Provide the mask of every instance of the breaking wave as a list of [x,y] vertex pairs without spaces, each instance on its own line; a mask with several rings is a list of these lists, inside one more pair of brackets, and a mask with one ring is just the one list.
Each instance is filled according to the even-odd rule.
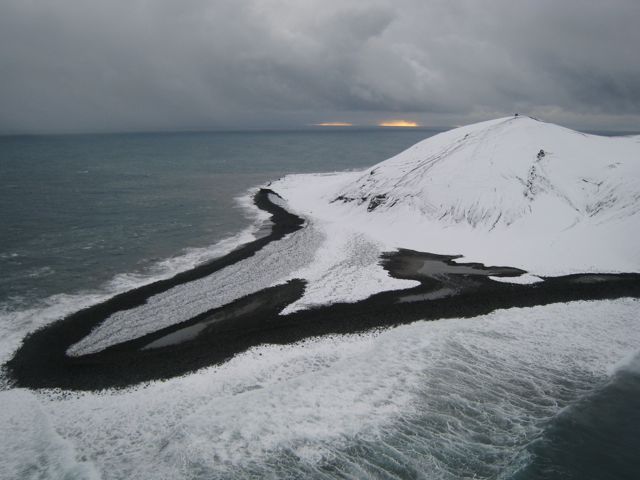
[[[624,299],[614,301],[580,302],[498,311],[478,318],[418,322],[376,333],[318,338],[286,346],[260,346],[236,357],[223,365],[204,369],[194,374],[124,390],[95,393],[42,392],[30,394],[44,415],[38,421],[48,422],[57,434],[46,441],[67,443],[63,455],[80,478],[89,478],[98,470],[104,479],[145,478],[427,478],[432,479],[509,478],[536,459],[529,446],[543,436],[553,418],[603,385],[638,348],[640,331],[637,327],[638,300]],[[47,455],[38,457],[43,439],[31,436],[20,439],[22,455],[4,461],[54,463],[59,461]],[[24,390],[1,392],[8,410],[3,422],[22,416],[19,397]]]

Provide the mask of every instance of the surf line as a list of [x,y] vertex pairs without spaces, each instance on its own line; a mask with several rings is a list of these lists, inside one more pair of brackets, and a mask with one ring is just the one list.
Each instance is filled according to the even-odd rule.
[[[122,382],[114,378],[115,371],[108,375],[98,369],[94,372],[97,376],[97,380],[88,383],[82,380],[95,364],[95,359],[90,355],[71,357],[65,354],[68,348],[82,339],[114,313],[134,308],[143,304],[151,297],[167,291],[172,288],[207,276],[229,266],[251,257],[268,244],[302,228],[305,221],[272,201],[270,195],[281,198],[279,194],[268,188],[260,188],[253,197],[254,204],[260,209],[270,214],[270,234],[244,244],[225,255],[183,272],[178,273],[170,278],[153,282],[116,295],[104,301],[73,313],[26,336],[21,346],[10,360],[3,367],[18,386],[37,388],[43,387],[92,389],[103,388],[111,384],[122,386],[140,381],[149,375],[132,375],[124,372]],[[304,286],[298,281],[294,289],[299,290],[296,298],[292,298],[289,303],[293,302],[302,295]],[[130,367],[135,370],[138,362],[134,361]],[[77,381],[72,379],[77,376]]]
[[222,363],[252,347],[264,344],[282,345],[328,334],[362,333],[416,321],[450,318],[471,318],[505,308],[524,307],[582,300],[597,300],[630,297],[640,298],[640,274],[579,274],[545,278],[543,282],[525,285],[496,282],[490,276],[511,277],[523,274],[521,270],[508,267],[496,267],[453,261],[459,257],[407,250],[385,253],[380,262],[392,277],[419,280],[420,285],[409,289],[383,292],[356,303],[336,303],[282,315],[283,308],[302,296],[306,282],[300,278],[251,294],[177,324],[87,355],[68,357],[65,352],[114,312],[139,305],[152,295],[163,292],[174,286],[200,278],[252,255],[265,245],[303,227],[304,221],[273,202],[269,195],[281,196],[271,190],[261,189],[254,198],[255,205],[272,214],[272,234],[240,247],[223,257],[169,279],[130,291],[71,315],[28,336],[14,356],[5,366],[16,386],[34,388],[58,388],[78,390],[94,390],[125,387],[152,380],[166,379],[192,372],[204,367]]

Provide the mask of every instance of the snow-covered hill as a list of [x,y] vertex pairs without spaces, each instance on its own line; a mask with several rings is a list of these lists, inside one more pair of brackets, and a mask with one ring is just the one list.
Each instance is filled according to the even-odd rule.
[[486,122],[452,130],[421,142],[402,153],[369,169],[339,193],[339,200],[365,206],[369,210],[392,210],[398,205],[404,205],[444,224],[465,222],[474,227],[492,229],[499,225],[508,226],[516,222],[532,222],[534,217],[538,227],[552,230],[557,227],[568,227],[589,217],[601,222],[636,214],[640,208],[640,145],[636,138],[611,138],[588,135],[525,117],[518,116]]
[[[464,260],[518,267],[537,275],[554,275],[582,272],[639,272],[640,266],[640,137],[604,137],[585,134],[523,116],[515,116],[480,123],[452,130],[424,140],[392,158],[361,172],[314,175],[290,175],[270,186],[283,196],[291,210],[308,218],[315,228],[325,232],[326,240],[313,265],[302,272],[311,282],[309,297],[313,297],[313,276],[319,283],[343,282],[338,262],[357,264],[358,251],[370,252],[406,248],[435,253],[464,255]],[[372,263],[364,283],[380,277],[377,264]],[[381,280],[375,291],[385,288]],[[334,294],[347,286],[337,286]],[[355,270],[348,270],[356,278]]]

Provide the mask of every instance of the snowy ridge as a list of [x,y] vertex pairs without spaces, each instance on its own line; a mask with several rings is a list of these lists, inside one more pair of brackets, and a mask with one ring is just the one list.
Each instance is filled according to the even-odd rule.
[[533,119],[519,116],[500,119],[456,129],[426,140],[365,172],[336,198],[340,201],[365,205],[368,211],[389,209],[404,204],[431,218],[444,222],[466,223],[479,228],[494,228],[500,224],[508,226],[525,217],[539,214],[537,206],[545,196],[554,204],[554,214],[568,226],[586,217],[595,217],[601,220],[637,214],[640,203],[640,151],[632,138],[610,138],[587,135]]
[[604,137],[586,134],[524,116],[514,116],[458,128],[424,140],[401,153],[364,171],[316,175],[291,175],[271,185],[286,200],[289,209],[311,220],[327,237],[357,235],[384,250],[403,248],[442,254],[462,254],[461,260],[516,267],[540,276],[587,272],[640,272],[640,243],[635,240],[640,232],[640,136]]

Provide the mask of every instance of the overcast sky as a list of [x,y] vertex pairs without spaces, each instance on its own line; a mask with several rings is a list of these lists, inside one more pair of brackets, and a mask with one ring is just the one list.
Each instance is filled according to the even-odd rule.
[[426,125],[455,125],[500,116],[518,111],[577,128],[640,130],[640,0],[227,0],[0,0],[0,132],[66,132],[168,130],[301,126],[326,121],[345,121],[366,124],[397,118],[414,120]]

